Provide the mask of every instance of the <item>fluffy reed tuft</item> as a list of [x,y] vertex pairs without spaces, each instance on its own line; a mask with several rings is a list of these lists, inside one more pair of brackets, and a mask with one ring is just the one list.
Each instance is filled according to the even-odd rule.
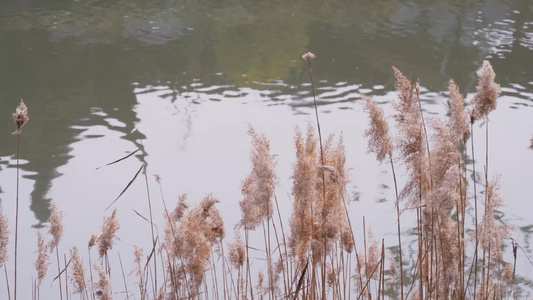
[[238,270],[243,267],[246,260],[246,250],[245,245],[241,238],[239,234],[235,234],[235,236],[233,242],[229,244],[229,261],[234,268]]
[[309,62],[317,57],[316,56],[316,55],[310,52],[308,52],[302,55],[302,59],[303,59]]
[[273,213],[273,205],[272,201],[274,194],[277,179],[275,173],[275,168],[277,164],[274,155],[270,154],[270,143],[264,134],[257,133],[250,125],[248,133],[251,136],[253,148],[250,155],[250,159],[252,164],[252,171],[242,184],[242,193],[244,197],[240,204],[243,217],[241,223],[246,229],[254,229],[264,221],[270,219]]
[[73,292],[82,294],[86,292],[86,287],[87,289],[86,283],[85,272],[82,261],[78,254],[78,250],[76,246],[71,249],[72,277],[72,283],[74,288]]
[[461,94],[457,85],[454,80],[450,80],[449,83],[450,100],[449,103],[448,111],[450,115],[449,121],[449,125],[452,131],[460,140],[463,144],[467,142],[470,137],[471,131],[470,133],[469,118],[468,114],[465,108],[465,103],[463,95]]
[[[489,182],[486,191],[488,199],[488,207],[485,208],[485,214],[480,226],[481,228],[480,233],[481,248],[489,254],[489,260],[490,262],[488,267],[491,271],[492,275],[496,276],[503,258],[502,240],[509,238],[509,233],[513,228],[504,224],[498,224],[497,216],[495,214],[497,209],[502,206],[503,200],[498,192],[500,187],[499,184],[499,177],[495,177],[492,181]],[[493,278],[497,280],[499,278],[495,277]]]
[[63,218],[62,212],[58,211],[56,204],[52,202],[49,207],[51,212],[50,221],[50,227],[48,233],[52,236],[52,240],[49,242],[50,252],[57,247],[64,233]]
[[292,194],[294,198],[293,205],[293,214],[290,221],[290,228],[291,232],[289,240],[289,245],[293,252],[302,264],[306,260],[309,249],[312,236],[313,218],[313,204],[316,200],[319,194],[316,188],[318,181],[318,170],[320,165],[317,159],[317,141],[315,133],[309,123],[307,130],[307,136],[304,138],[300,129],[296,129],[295,145],[296,149],[296,162],[293,168],[293,183]]
[[46,275],[48,270],[49,263],[48,258],[48,253],[46,245],[43,237],[40,231],[38,231],[38,240],[37,249],[38,255],[37,259],[34,264],[36,268],[38,276],[37,275],[38,283],[40,284]]
[[22,132],[22,128],[29,120],[28,111],[27,107],[23,101],[24,100],[21,100],[19,105],[16,109],[15,113],[12,114],[14,122],[15,122],[17,128],[13,134],[19,134]]
[[363,95],[363,99],[365,102],[365,110],[369,111],[370,119],[370,127],[365,132],[365,136],[369,138],[368,147],[370,152],[375,152],[377,156],[378,161],[381,162],[388,157],[392,156],[393,146],[392,140],[389,134],[389,126],[384,115],[383,109],[378,106],[370,97]]
[[411,196],[411,205],[424,198],[431,185],[429,166],[425,136],[419,108],[418,101],[413,92],[416,86],[409,81],[399,70],[393,67],[396,82],[395,86],[400,99],[400,103],[394,103],[393,106],[397,112],[394,117],[397,122],[399,134],[396,141],[401,157],[407,166],[407,171],[409,175],[409,180],[400,194],[401,199]]
[[497,103],[497,99],[501,93],[501,89],[499,84],[495,83],[494,80],[496,75],[489,61],[484,61],[481,67],[477,70],[478,79],[477,92],[472,101],[472,103],[474,106],[472,113],[472,123],[483,118],[487,118],[490,112],[496,109]]
[[4,215],[2,207],[0,205],[0,266],[1,266],[7,261],[8,255],[9,234],[8,221],[7,217]]
[[113,299],[111,291],[111,282],[109,276],[109,275],[100,264],[94,263],[93,265],[99,275],[99,280],[95,285],[94,289],[95,287],[96,292],[95,293],[99,300],[111,300]]
[[177,218],[176,214],[184,214],[187,206],[185,202],[186,198],[184,194],[180,199],[177,209],[172,213],[174,216],[167,220],[167,225],[165,229],[165,240],[163,245],[168,252],[170,261],[167,266],[170,274],[173,276],[170,280],[173,295],[178,295],[181,284],[186,284],[189,292],[194,294],[199,292],[200,288],[203,283],[210,261],[211,253],[211,247],[215,245],[220,245],[225,235],[224,223],[216,206],[220,201],[216,199],[211,195],[206,196],[199,205],[190,210],[182,218]]
[[101,232],[98,237],[98,248],[100,257],[107,255],[108,250],[112,249],[116,235],[116,233],[120,227],[120,226],[116,217],[116,208],[110,217],[104,218],[104,222],[101,229]]

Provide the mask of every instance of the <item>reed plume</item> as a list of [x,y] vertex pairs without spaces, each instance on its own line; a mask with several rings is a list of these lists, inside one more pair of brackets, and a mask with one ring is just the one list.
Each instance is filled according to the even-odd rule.
[[474,107],[472,111],[472,122],[482,119],[487,119],[489,113],[496,109],[497,103],[497,99],[501,92],[500,84],[495,83],[494,80],[496,75],[489,61],[483,61],[483,64],[477,72],[478,78],[477,92],[472,101]]
[[304,138],[300,129],[296,128],[295,146],[296,148],[296,162],[293,168],[293,183],[292,194],[294,198],[293,205],[293,213],[290,222],[290,228],[291,232],[289,240],[289,245],[293,253],[298,259],[301,265],[305,263],[309,251],[312,236],[313,220],[314,211],[313,210],[313,203],[316,202],[320,194],[317,190],[318,180],[318,170],[320,165],[317,159],[317,140],[313,129],[309,123],[307,130],[307,136]]
[[95,293],[99,300],[111,300],[113,299],[111,289],[111,282],[109,276],[109,275],[100,264],[96,263],[93,264],[93,265],[99,275],[99,280],[95,285],[94,289],[95,287],[96,292]]
[[8,255],[9,232],[8,224],[8,220],[6,216],[4,215],[2,207],[0,205],[0,267],[7,261]]
[[465,103],[464,98],[454,80],[451,79],[449,82],[449,89],[450,97],[448,110],[449,116],[449,126],[451,130],[459,139],[463,145],[469,140],[470,136],[469,115],[465,108]]
[[370,118],[370,127],[365,132],[365,136],[368,137],[368,148],[370,152],[376,153],[377,159],[380,162],[392,156],[393,148],[393,144],[389,132],[389,126],[383,111],[370,97],[363,95],[363,99],[365,102],[365,110],[368,111]]
[[48,233],[52,236],[52,240],[49,243],[50,252],[57,247],[63,235],[64,231],[63,222],[62,224],[63,217],[62,212],[58,211],[57,206],[52,202],[49,207],[51,212],[50,221],[50,227]]
[[16,109],[15,113],[12,114],[13,118],[14,121],[16,125],[16,130],[12,133],[17,135],[21,133],[22,133],[22,128],[29,120],[28,111],[27,107],[23,101],[24,100],[21,100],[19,105]]
[[38,233],[38,238],[37,251],[38,255],[37,259],[34,264],[36,268],[37,272],[38,276],[37,274],[38,284],[40,285],[42,281],[46,276],[48,269],[49,264],[48,249],[46,246],[44,239],[41,234],[39,230]]
[[70,252],[71,256],[72,281],[73,287],[73,292],[81,294],[81,299],[88,299],[87,288],[87,282],[85,276],[85,270],[83,266],[83,261],[79,256],[77,247],[73,247]]
[[407,171],[409,175],[409,180],[403,189],[400,194],[400,198],[412,197],[409,204],[417,206],[423,204],[419,202],[425,198],[431,184],[429,166],[429,161],[427,153],[426,141],[419,109],[417,99],[413,93],[415,86],[397,69],[393,67],[394,73],[396,80],[395,86],[399,97],[399,103],[394,103],[393,106],[397,112],[393,117],[397,121],[398,131],[398,136],[396,140],[396,144],[401,158],[406,164]]
[[[183,215],[187,206],[185,202],[185,196],[180,197],[180,202],[177,209],[172,213],[173,217],[167,220],[167,226],[165,230],[165,240],[163,244],[169,253],[174,262],[169,262],[170,273],[175,275],[170,281],[177,287],[181,286],[181,283],[187,283],[188,292],[193,295],[199,292],[204,280],[206,271],[210,263],[211,251],[212,246],[220,245],[225,235],[224,223],[216,206],[220,201],[209,195],[202,200],[200,204],[192,209],[185,215]],[[174,295],[180,292],[172,286]],[[179,224],[175,221],[179,219]],[[174,226],[172,230],[169,226]],[[177,218],[178,214],[181,218]]]
[[229,256],[228,254],[229,261],[234,268],[238,270],[243,267],[244,264],[246,260],[246,252],[245,245],[241,238],[240,234],[235,234],[235,236],[232,243],[229,244]]
[[494,280],[498,280],[498,272],[500,268],[503,257],[503,248],[502,241],[509,238],[509,234],[512,229],[510,226],[503,224],[498,224],[497,216],[495,214],[499,208],[503,205],[503,200],[499,194],[500,185],[499,184],[499,177],[496,176],[493,180],[489,182],[486,192],[487,194],[489,207],[486,208],[484,217],[480,225],[480,242],[482,249],[486,252],[488,256],[485,268],[486,268],[490,271],[490,275]]
[[[330,134],[324,146],[324,164],[319,167],[318,177],[323,177],[326,181],[318,180],[317,188],[319,192],[325,190],[325,197],[319,197],[315,207],[313,242],[312,247],[313,255],[315,259],[322,258],[332,253],[334,247],[334,243],[340,241],[342,229],[349,225],[344,210],[343,202],[346,195],[346,186],[349,181],[347,176],[345,166],[346,158],[342,135],[335,143],[335,136]],[[326,268],[324,262],[322,268]]]
[[250,125],[248,133],[251,136],[253,148],[250,154],[250,158],[252,165],[252,171],[242,184],[242,193],[244,197],[240,204],[242,215],[241,225],[246,229],[253,230],[264,221],[270,219],[273,213],[273,205],[272,201],[274,194],[277,178],[275,174],[275,168],[277,164],[274,155],[270,154],[270,143],[264,134],[257,133]]
[[116,217],[116,208],[110,216],[105,218],[102,226],[101,231],[97,239],[98,241],[98,248],[99,254],[101,258],[105,256],[109,250],[113,247],[116,238],[117,238],[116,234],[120,227],[120,226]]

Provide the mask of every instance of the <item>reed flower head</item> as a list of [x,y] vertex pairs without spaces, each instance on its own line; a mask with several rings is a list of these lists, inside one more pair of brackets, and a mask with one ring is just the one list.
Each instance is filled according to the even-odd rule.
[[460,93],[459,88],[453,80],[449,80],[449,86],[450,98],[448,111],[450,115],[449,125],[456,136],[459,137],[460,141],[464,144],[470,137],[469,117],[467,112],[465,109],[465,103],[463,95]]
[[472,101],[472,103],[474,106],[472,113],[472,121],[474,122],[483,118],[487,118],[489,113],[496,109],[497,103],[497,99],[501,93],[501,89],[499,84],[495,83],[494,80],[496,75],[491,65],[488,61],[484,61],[482,65],[477,72],[478,79],[477,92]]
[[533,139],[532,137],[530,142],[531,144],[529,148],[533,150]]
[[37,278],[39,283],[40,284],[46,275],[48,270],[49,263],[48,258],[48,253],[46,245],[44,239],[39,230],[38,235],[38,257],[34,264],[36,268],[38,274]]
[[270,143],[266,136],[258,133],[250,126],[248,134],[252,137],[252,142],[253,148],[250,155],[252,166],[252,171],[245,180],[242,185],[242,193],[244,197],[240,204],[243,217],[241,223],[247,229],[255,229],[256,226],[260,225],[262,220],[265,220],[271,217],[273,212],[273,205],[272,200],[274,195],[277,178],[275,174],[275,168],[277,164],[275,159],[275,155],[270,154]]
[[91,235],[91,237],[88,243],[88,247],[91,248],[98,242],[100,235],[100,234],[96,235]]
[[79,256],[77,247],[73,247],[71,251],[72,275],[72,281],[74,289],[74,293],[84,293],[86,290],[86,285],[85,272],[82,261]]
[[28,111],[27,107],[23,101],[24,100],[21,100],[19,106],[17,107],[15,112],[12,116],[17,128],[13,134],[20,134],[21,132],[22,127],[29,121]]
[[1,266],[7,261],[8,255],[9,232],[8,225],[8,221],[7,217],[3,214],[3,210],[1,206],[0,207],[0,266]]
[[307,257],[312,237],[313,219],[314,212],[312,204],[316,201],[319,194],[317,188],[319,178],[318,174],[320,165],[317,156],[317,139],[314,130],[309,123],[307,130],[307,134],[305,138],[300,129],[296,128],[295,146],[296,148],[296,162],[293,168],[293,183],[292,194],[294,198],[293,205],[293,214],[290,221],[291,234],[289,240],[289,245],[293,252],[299,259],[300,263],[304,263]]
[[64,230],[63,223],[62,224],[63,217],[62,212],[58,211],[57,207],[55,203],[51,203],[49,209],[50,207],[51,212],[50,221],[50,228],[48,232],[53,238],[52,239],[49,244],[50,250],[51,251],[58,246],[59,243],[63,235]]
[[100,258],[106,255],[108,250],[112,249],[114,243],[114,239],[117,238],[116,233],[120,227],[120,226],[116,218],[116,208],[110,217],[104,218],[104,222],[102,226],[100,235],[98,241],[98,246]]
[[189,206],[187,203],[187,195],[186,193],[179,196],[178,203],[175,208],[174,212],[172,214],[174,221],[180,221],[181,219],[184,215]]
[[225,229],[223,220],[219,210],[214,206],[221,201],[215,199],[211,194],[204,197],[201,202],[199,209],[201,213],[201,219],[203,222],[202,224],[205,226],[204,233],[208,239],[212,244],[216,244],[220,243],[225,236]]
[[94,263],[93,265],[99,275],[99,280],[95,285],[96,292],[95,293],[99,300],[111,300],[113,299],[111,291],[111,282],[108,274],[100,264]]
[[495,177],[492,181],[489,181],[486,192],[487,194],[487,205],[485,208],[485,213],[483,220],[479,226],[481,227],[480,241],[482,249],[490,253],[490,267],[492,270],[492,275],[497,274],[497,272],[501,266],[503,255],[502,240],[509,238],[509,234],[512,229],[510,226],[503,224],[499,224],[497,216],[495,214],[497,208],[502,206],[503,201],[498,191],[500,187],[499,182],[499,177]]
[[244,244],[239,234],[236,233],[233,241],[229,246],[229,260],[231,264],[235,269],[239,270],[244,264],[246,260],[246,249]]
[[314,53],[308,52],[302,55],[302,59],[303,59],[309,62],[317,57],[315,56],[317,55],[312,54]]
[[401,199],[412,195],[413,202],[425,197],[428,190],[431,184],[428,155],[427,156],[426,138],[423,129],[423,125],[417,99],[419,92],[418,85],[412,84],[398,69],[393,68],[396,79],[396,88],[400,101],[392,105],[397,112],[394,117],[398,125],[399,136],[396,141],[401,157],[406,164],[410,179],[406,184],[400,195]]
[[365,109],[370,113],[370,127],[365,132],[365,136],[369,138],[368,147],[370,151],[376,153],[378,161],[382,162],[387,156],[392,157],[393,146],[391,138],[389,134],[389,126],[384,114],[383,109],[376,104],[370,97],[363,95],[363,99],[365,102]]

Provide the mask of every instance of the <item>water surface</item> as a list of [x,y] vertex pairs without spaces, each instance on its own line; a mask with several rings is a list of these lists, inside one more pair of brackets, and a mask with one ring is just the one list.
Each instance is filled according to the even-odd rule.
[[[367,151],[363,135],[368,122],[360,100],[362,94],[371,94],[391,114],[391,103],[396,101],[391,65],[400,69],[407,77],[421,80],[424,113],[444,118],[448,79],[453,78],[470,100],[477,81],[475,72],[485,59],[491,61],[503,90],[497,109],[491,116],[490,175],[501,174],[504,221],[517,227],[512,236],[530,252],[533,151],[526,149],[533,134],[533,3],[529,1],[369,1],[49,1],[5,1],[0,4],[0,143],[0,200],[13,225],[14,219],[16,141],[11,115],[21,98],[28,104],[31,119],[21,137],[21,274],[20,286],[31,287],[37,230],[48,225],[50,200],[56,202],[65,215],[66,232],[59,250],[65,254],[74,245],[84,250],[91,234],[97,233],[106,209],[140,167],[142,156],[99,170],[94,169],[139,147],[139,133],[144,139],[149,176],[160,174],[167,203],[173,205],[180,193],[188,193],[193,204],[210,192],[218,199],[229,232],[239,220],[240,184],[249,171],[250,140],[246,134],[249,124],[270,138],[273,152],[278,156],[279,196],[284,218],[289,218],[294,128],[314,121],[309,75],[300,55],[309,50],[317,55],[313,68],[323,132],[344,136],[351,175],[349,208],[356,232],[361,232],[362,215],[377,236],[384,236],[394,246],[395,233],[392,181],[387,165],[379,165]],[[146,192],[142,181],[137,181],[114,206],[118,209],[122,227],[116,247],[125,261],[132,261],[132,245],[150,246],[149,227],[133,210],[147,214]],[[163,226],[161,201],[156,181],[149,182],[159,225]],[[533,269],[522,255],[517,273],[524,278],[533,278]],[[57,284],[48,278],[43,285],[42,296],[56,295]],[[481,128],[475,138],[478,145],[485,143]],[[5,281],[0,279],[1,297],[5,297]],[[482,146],[476,156],[484,157]],[[483,170],[483,163],[479,162],[476,170]],[[503,259],[512,261],[510,252]]]

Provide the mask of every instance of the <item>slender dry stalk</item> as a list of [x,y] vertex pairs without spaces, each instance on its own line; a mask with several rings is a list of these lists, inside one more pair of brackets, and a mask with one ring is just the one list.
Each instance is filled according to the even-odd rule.
[[17,128],[13,134],[17,135],[17,151],[16,155],[17,165],[16,170],[17,168],[16,201],[16,209],[15,216],[16,214],[15,229],[15,241],[14,245],[15,249],[14,262],[14,299],[17,300],[17,273],[18,269],[17,265],[18,257],[18,236],[19,202],[19,182],[20,174],[19,176],[20,168],[19,158],[20,144],[20,136],[22,132],[22,128],[29,120],[28,111],[27,107],[21,99],[19,106],[16,109],[15,113],[12,116]]

